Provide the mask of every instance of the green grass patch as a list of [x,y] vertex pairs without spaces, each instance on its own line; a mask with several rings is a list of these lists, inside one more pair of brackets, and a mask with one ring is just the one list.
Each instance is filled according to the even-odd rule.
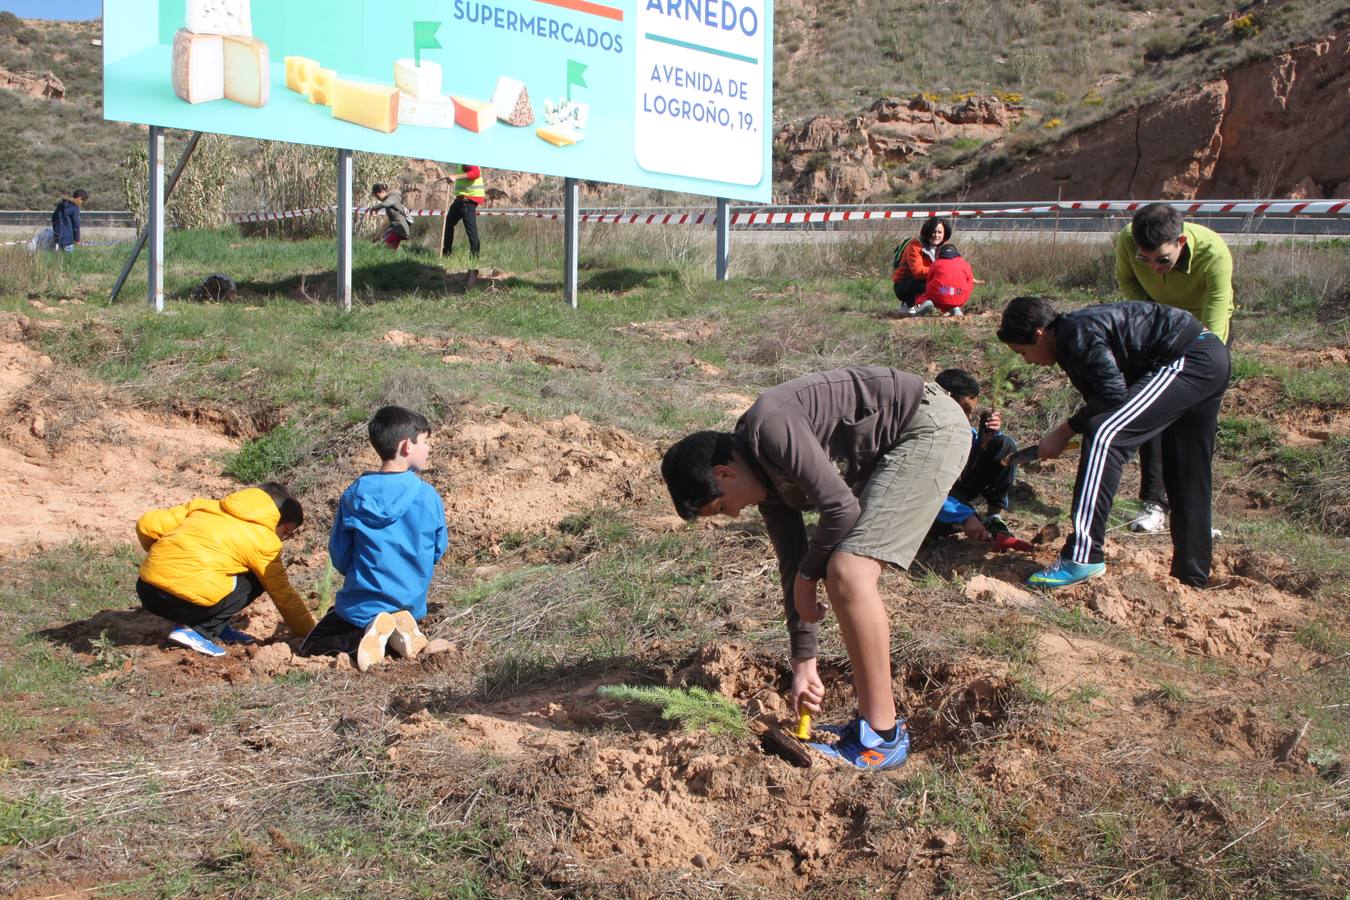
[[1278,446],[1281,438],[1279,432],[1264,419],[1244,417],[1222,417],[1219,423],[1217,444],[1219,451],[1225,455],[1248,460],[1254,455],[1266,453]]
[[269,481],[283,481],[288,473],[305,458],[307,438],[301,431],[288,425],[282,425],[262,436],[246,442],[237,452],[226,457],[224,468],[225,473],[244,483],[257,483]]
[[74,823],[61,802],[56,799],[27,795],[16,799],[0,797],[0,847],[18,847],[31,848],[73,831]]
[[681,689],[659,686],[640,687],[627,685],[607,685],[598,689],[597,694],[608,699],[651,705],[660,708],[663,720],[679,722],[686,731],[705,730],[715,734],[727,734],[744,738],[749,732],[743,713],[735,703],[721,694],[712,693],[700,687]]

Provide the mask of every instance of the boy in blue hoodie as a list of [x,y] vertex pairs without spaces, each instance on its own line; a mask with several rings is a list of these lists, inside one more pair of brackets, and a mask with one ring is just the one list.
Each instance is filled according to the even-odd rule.
[[333,609],[314,627],[299,649],[302,656],[354,654],[358,670],[364,672],[384,658],[386,647],[405,658],[414,658],[428,643],[416,623],[427,614],[426,598],[434,566],[446,550],[448,542],[443,504],[436,490],[417,476],[429,457],[431,425],[423,415],[400,407],[388,406],[378,410],[368,424],[369,439],[383,462],[379,470],[362,475],[342,494],[330,537],[329,552],[333,567],[344,574],[344,584],[335,597]]

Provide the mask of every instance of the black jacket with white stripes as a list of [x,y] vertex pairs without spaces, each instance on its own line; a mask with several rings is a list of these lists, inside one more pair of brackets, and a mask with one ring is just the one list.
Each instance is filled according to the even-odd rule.
[[1058,362],[1086,402],[1068,421],[1075,432],[1082,433],[1090,420],[1123,404],[1126,399],[1129,386],[1180,357],[1192,341],[1204,331],[1203,325],[1188,311],[1150,301],[1127,301],[1089,306],[1057,316],[1049,326],[1054,329]]

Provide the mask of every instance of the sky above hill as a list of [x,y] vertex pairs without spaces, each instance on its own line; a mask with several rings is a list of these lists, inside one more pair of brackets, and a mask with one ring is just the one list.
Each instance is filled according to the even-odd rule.
[[0,12],[9,11],[22,18],[70,20],[87,20],[100,18],[102,13],[102,0],[0,0]]

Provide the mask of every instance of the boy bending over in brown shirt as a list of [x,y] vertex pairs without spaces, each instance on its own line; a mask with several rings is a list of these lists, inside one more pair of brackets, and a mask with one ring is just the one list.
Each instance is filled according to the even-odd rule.
[[[821,579],[839,622],[853,670],[858,703],[858,716],[841,728],[824,728],[839,734],[838,743],[810,745],[861,769],[881,770],[903,764],[910,744],[904,722],[897,719],[891,682],[889,620],[877,587],[884,564],[907,568],[965,463],[971,444],[969,424],[961,408],[937,384],[926,384],[921,377],[886,367],[857,367],[806,375],[763,392],[730,433],[706,431],[689,435],[667,450],[661,470],[678,514],[685,519],[717,515],[737,516],[745,506],[758,505],[778,559],[791,646],[792,704],[796,711],[818,711],[824,692],[816,662],[816,624],[827,612],[816,591]],[[809,536],[802,515],[807,509],[819,512],[819,522]]]

